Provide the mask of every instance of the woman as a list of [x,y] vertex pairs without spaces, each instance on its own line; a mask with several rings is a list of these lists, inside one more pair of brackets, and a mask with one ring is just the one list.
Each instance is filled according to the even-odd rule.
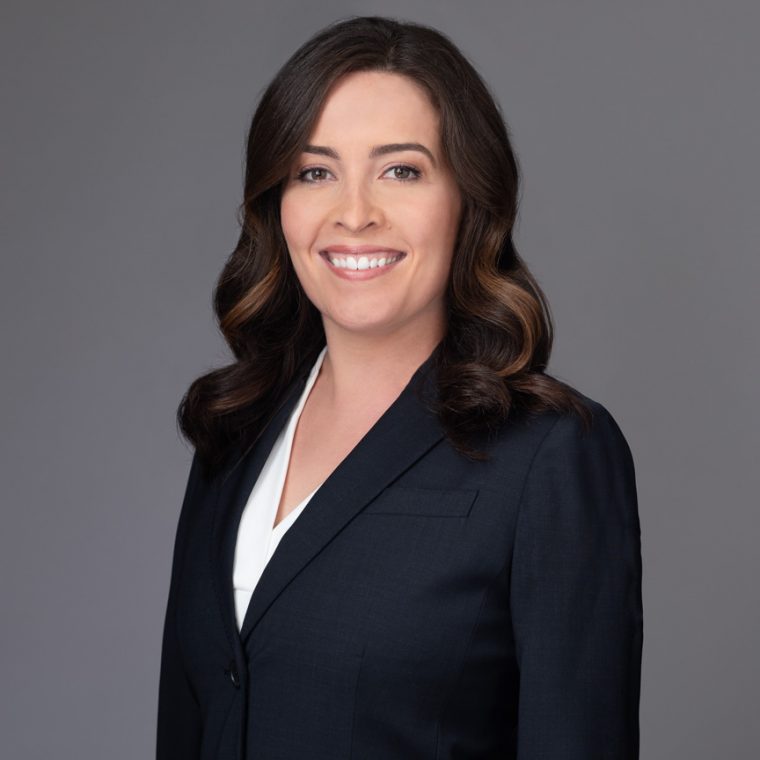
[[179,410],[180,425],[196,448],[179,521],[164,632],[158,718],[158,758],[309,758],[501,758],[638,758],[638,712],[642,625],[640,538],[633,461],[623,434],[604,406],[545,373],[551,346],[551,323],[544,296],[511,242],[518,192],[518,169],[499,110],[478,74],[445,36],[423,26],[370,16],[342,21],[320,32],[293,54],[264,93],[250,127],[240,239],[218,282],[214,306],[236,362],[194,381]]

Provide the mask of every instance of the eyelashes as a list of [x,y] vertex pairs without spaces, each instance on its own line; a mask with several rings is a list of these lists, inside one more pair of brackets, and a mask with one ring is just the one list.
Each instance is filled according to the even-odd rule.
[[[403,177],[395,176],[393,178],[400,182],[412,182],[418,180],[422,173],[422,171],[410,165],[404,164],[398,164],[388,168],[384,174],[386,174],[391,171],[400,170],[410,173]],[[324,172],[329,173],[329,171],[323,167],[308,167],[299,171],[296,175],[296,180],[308,184],[317,184],[325,180],[323,179],[306,178],[313,172]]]

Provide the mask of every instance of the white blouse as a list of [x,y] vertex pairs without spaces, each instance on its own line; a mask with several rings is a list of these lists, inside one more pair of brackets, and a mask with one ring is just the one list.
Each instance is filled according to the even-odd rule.
[[302,410],[320,369],[327,347],[325,346],[317,357],[308,377],[300,398],[289,419],[276,440],[265,464],[249,496],[240,521],[237,537],[233,570],[234,601],[238,629],[241,628],[249,602],[255,587],[283,535],[296,520],[318,488],[313,491],[283,519],[273,527],[287,472],[294,434]]

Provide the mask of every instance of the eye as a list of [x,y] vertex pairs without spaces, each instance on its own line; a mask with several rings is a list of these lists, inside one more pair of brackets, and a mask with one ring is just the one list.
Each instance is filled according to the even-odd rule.
[[[299,171],[296,175],[296,180],[304,183],[315,184],[324,181],[330,172],[323,167],[308,167]],[[422,172],[418,169],[410,165],[401,164],[393,166],[386,170],[385,174],[392,171],[394,172],[394,179],[404,182],[417,180],[420,176]]]
[[[401,165],[396,165],[388,169],[386,173],[390,171],[394,171],[394,178],[400,181],[413,181],[418,179],[422,172],[411,165]],[[411,173],[404,176],[400,176],[399,173]]]
[[307,183],[316,183],[322,181],[324,177],[315,179],[312,177],[311,179],[307,179],[307,176],[313,173],[323,172],[324,173],[330,173],[325,168],[321,167],[313,167],[309,168],[305,168],[297,173],[296,178],[299,181]]

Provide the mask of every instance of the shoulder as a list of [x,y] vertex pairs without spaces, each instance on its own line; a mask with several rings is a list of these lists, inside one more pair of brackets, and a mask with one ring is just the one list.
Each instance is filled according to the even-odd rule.
[[518,450],[522,458],[537,455],[547,447],[566,451],[577,450],[590,451],[611,446],[630,456],[630,448],[617,419],[605,405],[572,387],[578,408],[564,410],[546,409],[539,411],[530,411],[523,409],[515,409],[500,427],[491,442],[497,452],[515,455]]
[[582,394],[578,394],[590,415],[590,425],[585,426],[579,414],[567,412],[542,414],[534,423],[541,431],[540,439],[535,442],[523,486],[520,508],[524,519],[532,513],[549,522],[560,525],[565,518],[592,526],[607,521],[639,529],[635,469],[631,448],[615,417],[605,405]]
[[631,450],[618,422],[609,409],[600,402],[578,392],[578,396],[588,413],[588,426],[584,421],[580,414],[575,412],[549,413],[543,423],[545,434],[536,453],[547,447],[557,452],[582,452],[589,456],[598,456],[613,452],[627,458],[631,457]]
[[617,419],[605,405],[572,387],[579,409],[562,410],[548,409],[537,412],[519,411],[502,426],[497,437],[497,446],[505,446],[513,450],[519,448],[530,458],[536,458],[550,451],[557,455],[568,455],[580,453],[593,457],[612,452],[627,459],[632,459],[630,447]]

